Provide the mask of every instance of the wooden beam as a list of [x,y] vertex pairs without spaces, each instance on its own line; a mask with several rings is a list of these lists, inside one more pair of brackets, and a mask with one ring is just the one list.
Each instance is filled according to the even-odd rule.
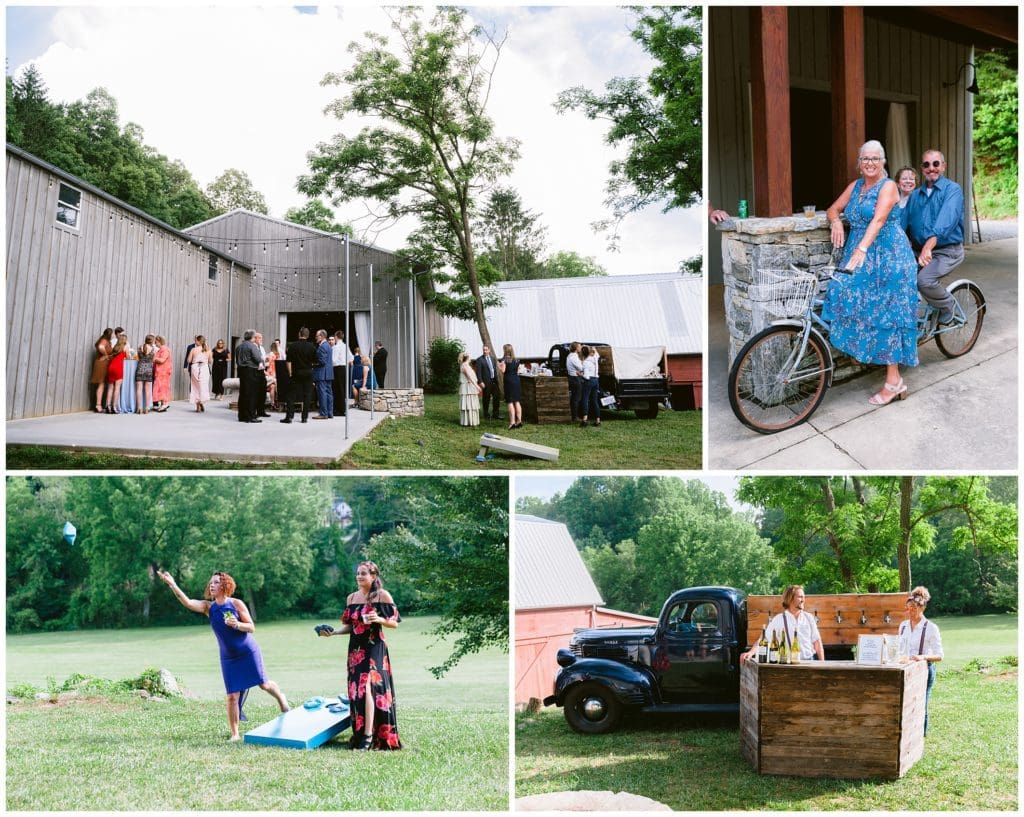
[[786,7],[753,7],[750,12],[750,30],[754,204],[752,215],[767,217],[787,216],[792,214],[792,188],[788,46],[788,13]]
[[838,194],[858,173],[857,160],[858,150],[865,140],[865,78],[864,55],[864,21],[862,7],[833,7],[829,13],[830,43],[830,65],[833,145],[832,152],[832,187]]

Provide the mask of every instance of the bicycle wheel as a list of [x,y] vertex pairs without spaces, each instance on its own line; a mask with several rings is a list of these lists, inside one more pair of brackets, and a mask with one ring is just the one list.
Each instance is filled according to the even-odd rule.
[[801,355],[802,332],[797,326],[767,327],[750,339],[740,351],[731,367],[728,386],[730,405],[738,420],[749,428],[764,434],[775,433],[805,422],[819,405],[828,387],[829,357],[819,337],[812,333]]
[[976,286],[969,282],[962,282],[949,292],[957,303],[957,318],[961,309],[966,321],[962,324],[935,334],[936,344],[942,354],[948,358],[954,358],[964,355],[972,349],[980,335],[986,306],[983,294]]

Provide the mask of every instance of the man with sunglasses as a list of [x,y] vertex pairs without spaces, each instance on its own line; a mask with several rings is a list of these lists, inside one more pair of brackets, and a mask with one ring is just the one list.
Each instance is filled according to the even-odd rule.
[[928,302],[940,310],[939,325],[949,325],[954,319],[953,298],[939,281],[962,263],[964,257],[963,238],[964,198],[962,189],[958,184],[945,177],[946,163],[943,153],[930,148],[922,156],[922,170],[925,183],[911,194],[902,214],[903,222],[918,258],[919,271],[917,278],[918,289]]

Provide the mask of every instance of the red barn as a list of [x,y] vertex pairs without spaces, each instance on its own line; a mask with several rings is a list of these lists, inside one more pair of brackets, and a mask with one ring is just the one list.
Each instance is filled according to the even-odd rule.
[[526,515],[517,515],[515,520],[515,699],[517,705],[552,694],[554,678],[558,668],[554,657],[558,649],[567,646],[574,629],[602,626],[631,626],[653,622],[653,618],[602,608],[603,600],[564,524]]

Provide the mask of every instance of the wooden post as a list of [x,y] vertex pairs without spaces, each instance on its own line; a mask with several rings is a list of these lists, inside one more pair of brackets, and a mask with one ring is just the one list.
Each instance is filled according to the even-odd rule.
[[862,7],[833,7],[829,13],[831,65],[830,63],[833,147],[832,154],[832,189],[838,194],[858,175],[857,158],[859,148],[865,142],[865,78],[864,55],[864,20]]
[[788,13],[786,7],[754,7],[750,13],[750,31],[754,200],[753,214],[765,218],[792,215],[792,189],[788,47]]

